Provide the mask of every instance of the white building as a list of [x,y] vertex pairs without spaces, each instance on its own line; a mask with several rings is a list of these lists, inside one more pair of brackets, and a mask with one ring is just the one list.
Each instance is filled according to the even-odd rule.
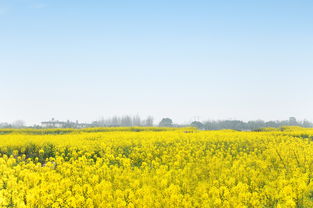
[[55,121],[53,117],[50,121],[47,121],[41,122],[41,126],[44,128],[64,128],[66,126],[66,122],[63,122],[56,120]]

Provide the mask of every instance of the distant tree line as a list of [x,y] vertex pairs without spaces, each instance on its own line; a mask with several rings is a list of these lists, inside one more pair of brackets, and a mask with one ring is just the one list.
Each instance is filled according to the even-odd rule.
[[283,126],[297,126],[304,127],[308,128],[313,127],[313,123],[306,120],[301,121],[297,121],[295,117],[290,117],[289,120],[277,121],[265,121],[261,120],[249,121],[245,122],[240,120],[220,120],[216,121],[216,120],[207,121],[203,122],[195,121],[191,123],[191,126],[197,127],[198,129],[207,130],[217,130],[224,129],[245,130],[254,130],[267,127],[272,127],[277,128]]
[[[246,131],[261,129],[259,128],[272,127],[277,128],[283,126],[297,126],[309,128],[313,128],[313,123],[307,120],[299,121],[294,117],[290,117],[288,120],[276,121],[272,121],[254,120],[245,122],[240,120],[210,120],[202,122],[198,121],[194,121],[189,124],[179,125],[181,124],[174,124],[171,118],[166,117],[161,120],[156,126],[165,127],[181,127],[192,126],[197,128],[201,130],[213,130],[230,129]],[[97,127],[121,127],[144,126],[149,127],[154,126],[154,120],[152,116],[148,116],[147,118],[143,119],[138,116],[139,115],[133,116],[125,115],[127,116],[114,116],[110,118],[103,118],[88,124],[79,124],[84,126],[78,127],[78,123],[79,122],[63,122],[66,124],[58,128],[74,128]],[[0,123],[0,128],[45,128],[37,125],[33,126],[25,126],[24,121],[20,120],[10,123]]]
[[97,121],[92,122],[90,126],[95,127],[120,127],[139,126],[153,126],[154,124],[153,125],[154,120],[152,116],[149,116],[145,119],[141,119],[140,116],[136,115],[137,116],[131,116],[125,115],[127,116],[114,116],[110,118],[106,119],[103,118]]
[[0,123],[0,128],[21,128],[25,127],[25,122],[21,120],[17,120],[11,123],[4,122]]

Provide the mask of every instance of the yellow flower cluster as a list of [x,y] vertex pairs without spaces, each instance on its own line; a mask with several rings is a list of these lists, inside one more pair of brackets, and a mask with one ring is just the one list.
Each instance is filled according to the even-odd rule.
[[255,132],[240,132],[228,130],[220,131],[200,131],[180,129],[129,131],[76,131],[64,134],[34,134],[18,131],[0,135],[0,207],[148,207],[223,207],[227,208],[240,207],[276,207],[280,208],[305,207],[313,207],[313,133],[313,129],[296,129],[288,128],[284,129]]

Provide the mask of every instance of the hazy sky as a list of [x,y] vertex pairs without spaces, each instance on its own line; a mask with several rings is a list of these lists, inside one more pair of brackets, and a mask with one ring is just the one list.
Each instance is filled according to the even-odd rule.
[[0,122],[22,119],[31,124],[50,119],[90,121],[105,117],[128,114],[144,116],[153,115],[157,121],[163,117],[171,117],[176,122],[188,122],[196,116],[201,120],[212,119],[287,119],[291,116],[313,120],[313,0],[245,0],[212,1],[206,0],[157,0],[153,1],[121,0],[112,1],[98,0],[0,0]]

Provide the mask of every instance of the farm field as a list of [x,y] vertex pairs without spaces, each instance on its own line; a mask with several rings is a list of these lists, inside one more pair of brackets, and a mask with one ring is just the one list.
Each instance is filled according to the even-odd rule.
[[306,129],[294,127],[287,127],[279,129],[267,129],[257,132],[240,132],[231,130],[213,131],[201,131],[190,128],[106,128],[75,130],[67,129],[33,130],[35,129],[15,130],[4,129],[0,131],[0,207],[141,207],[245,207],[278,207],[282,208],[305,207],[313,207],[313,129]]

